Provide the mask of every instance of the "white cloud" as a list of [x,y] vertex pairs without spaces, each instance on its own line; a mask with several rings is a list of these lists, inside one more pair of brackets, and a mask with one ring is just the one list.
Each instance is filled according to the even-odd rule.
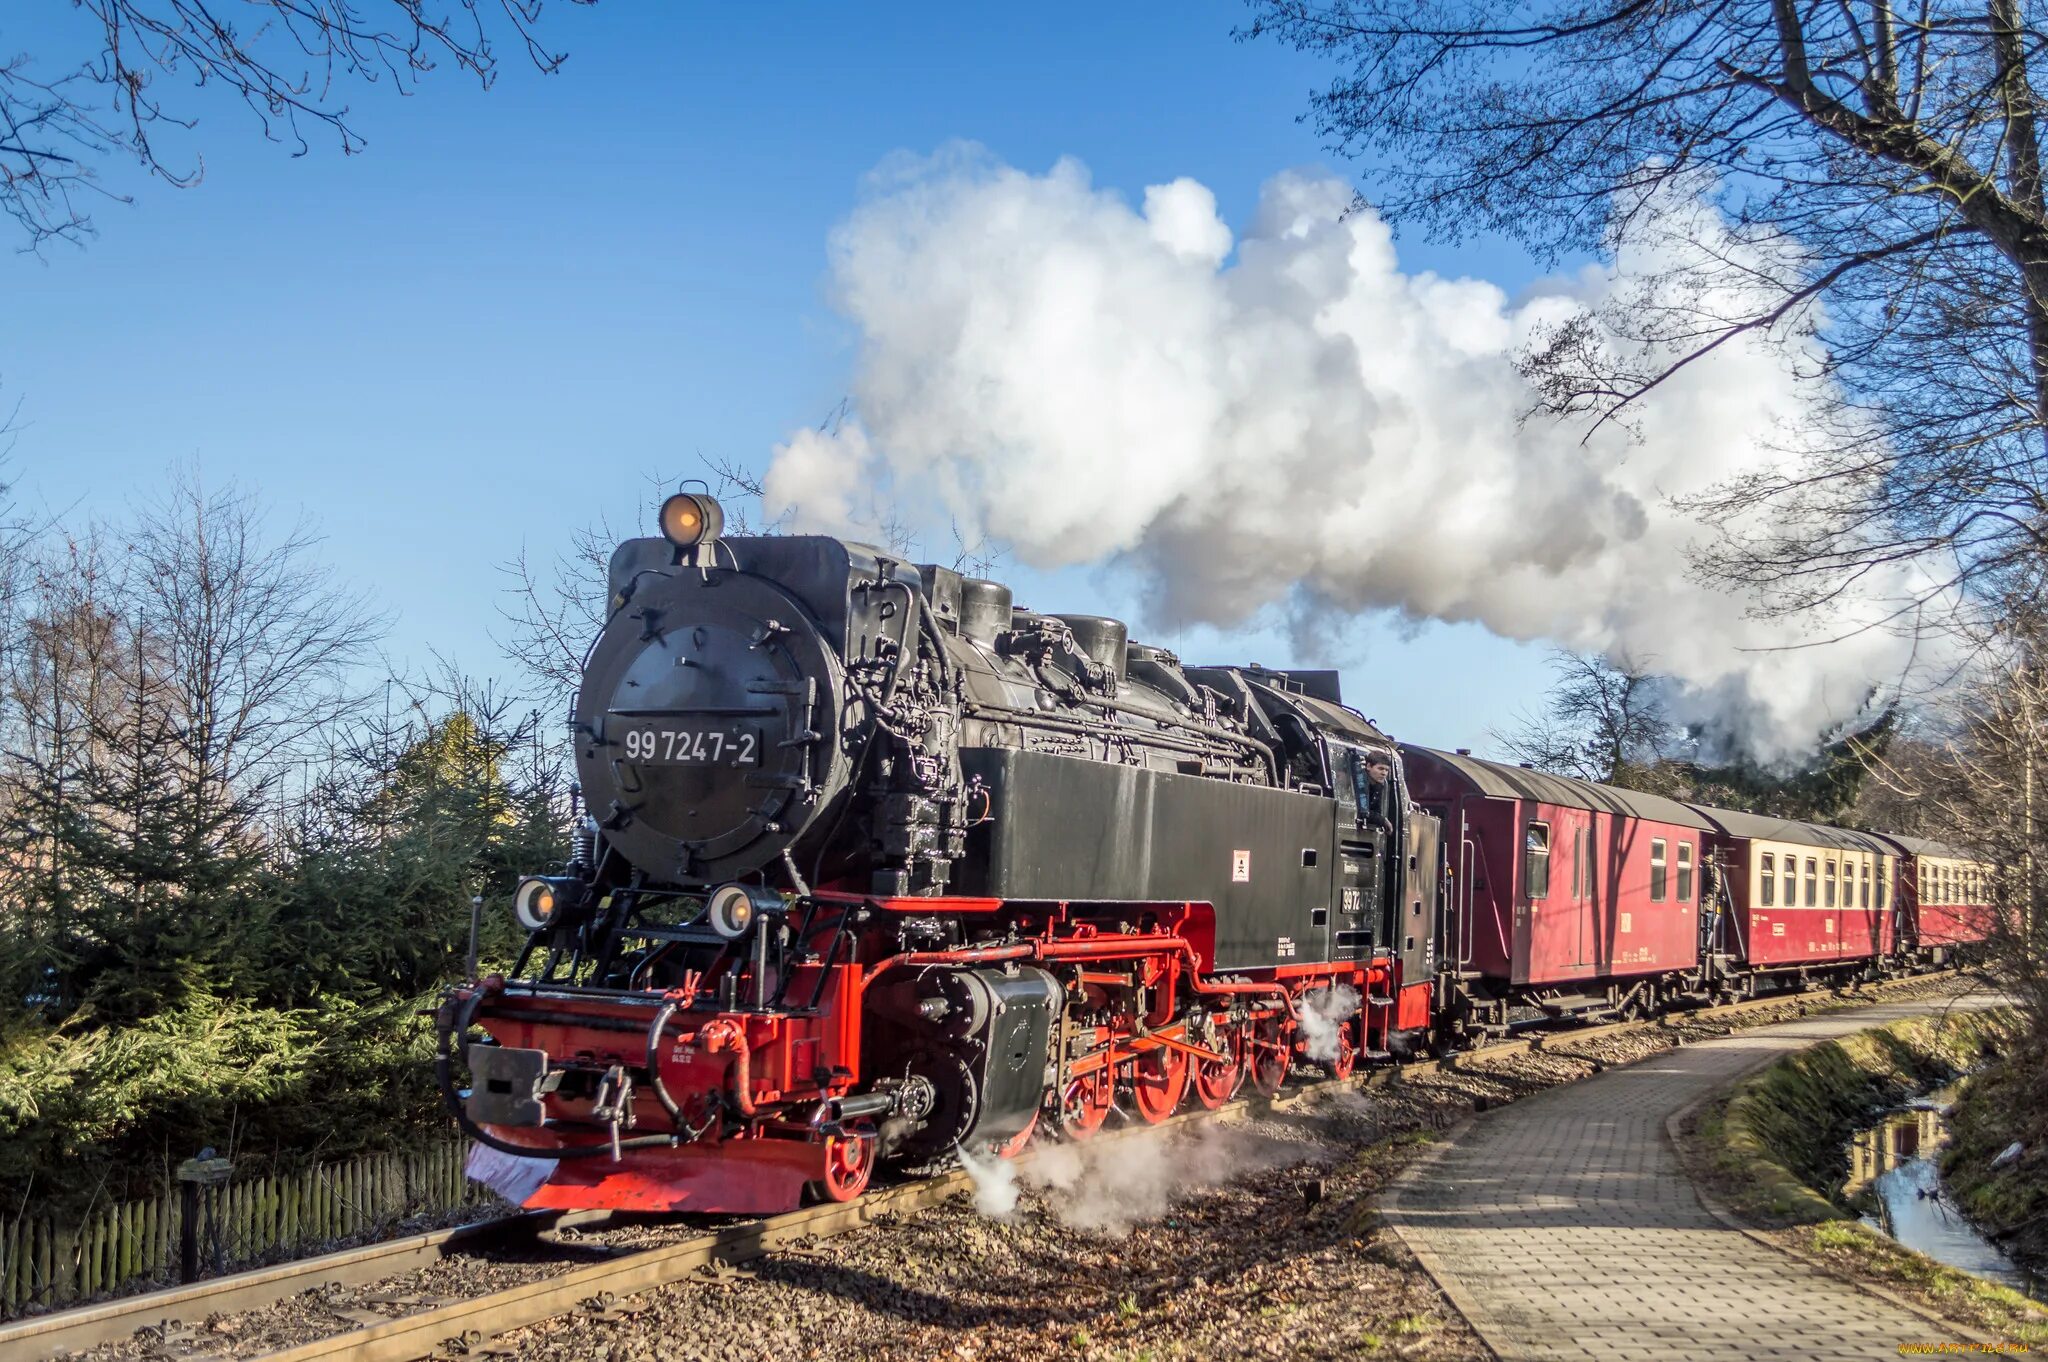
[[[1689,550],[1702,529],[1670,506],[1752,465],[1802,430],[1813,394],[1791,371],[1819,351],[1737,339],[1660,387],[1635,412],[1638,437],[1527,418],[1533,397],[1513,358],[1540,328],[1654,274],[1674,250],[1738,252],[1709,211],[1683,206],[1665,213],[1657,240],[1625,244],[1616,261],[1517,304],[1490,282],[1401,272],[1388,227],[1330,176],[1292,172],[1272,178],[1237,249],[1208,189],[1186,178],[1148,190],[1138,211],[1067,159],[1035,176],[958,147],[930,160],[894,162],[830,243],[837,304],[860,331],[853,420],[833,436],[803,431],[779,448],[768,478],[770,512],[789,510],[798,528],[846,529],[875,492],[998,539],[1033,567],[1113,561],[1141,577],[1153,627],[1237,626],[1278,610],[1307,630],[1365,611],[1481,624],[1502,636],[1647,658],[1683,683],[1682,708],[1728,720],[1762,754],[1807,746],[1823,726],[1853,716],[1874,684],[1897,680],[1908,644],[1878,629],[1833,646],[1782,650],[1806,638],[1794,625],[1749,619],[1745,602],[1689,579]],[[1915,581],[1869,580],[1827,628],[1880,618]]]

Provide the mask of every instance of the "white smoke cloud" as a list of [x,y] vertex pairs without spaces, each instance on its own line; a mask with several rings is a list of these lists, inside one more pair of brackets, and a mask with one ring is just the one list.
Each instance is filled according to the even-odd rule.
[[1303,1055],[1312,1062],[1332,1063],[1339,1055],[1339,1034],[1342,1023],[1357,1015],[1360,1009],[1361,996],[1355,988],[1344,984],[1336,984],[1329,988],[1309,992],[1296,1001],[1294,1008],[1298,1029],[1304,1046]]
[[1218,217],[1213,193],[1187,178],[1147,190],[1141,210],[1095,187],[1075,160],[1033,176],[961,147],[888,166],[830,244],[836,304],[860,331],[853,419],[835,433],[803,432],[778,449],[764,481],[768,510],[800,528],[849,532],[879,500],[957,522],[1039,568],[1114,561],[1144,582],[1149,627],[1236,626],[1284,614],[1304,640],[1328,637],[1332,620],[1383,610],[1413,619],[1478,622],[1499,635],[1644,660],[1681,683],[1680,717],[1720,718],[1762,756],[1810,747],[1819,730],[1855,715],[1874,685],[1898,680],[1911,647],[1889,631],[1847,628],[1886,617],[1918,581],[1868,578],[1824,627],[1849,639],[1819,647],[1799,626],[1748,618],[1748,602],[1688,580],[1689,550],[1703,529],[1670,505],[1770,458],[1810,423],[1812,391],[1793,377],[1821,357],[1814,342],[1735,339],[1657,388],[1634,412],[1636,435],[1528,418],[1533,396],[1513,357],[1548,327],[1657,273],[1675,249],[1743,255],[1707,209],[1669,208],[1656,240],[1624,243],[1615,261],[1517,303],[1490,282],[1401,271],[1388,227],[1334,177],[1288,172],[1269,181],[1242,239]]

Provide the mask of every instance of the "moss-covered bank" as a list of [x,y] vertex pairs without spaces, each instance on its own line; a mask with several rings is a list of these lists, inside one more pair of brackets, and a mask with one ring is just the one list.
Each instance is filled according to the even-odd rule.
[[[1968,1085],[1948,1120],[1953,1143],[1942,1159],[1943,1176],[1953,1195],[1973,1221],[1991,1234],[2008,1254],[2040,1276],[2048,1277],[2048,1038],[2036,1030],[2018,1041]],[[2024,1152],[1995,1169],[1993,1163],[2015,1142]]]
[[1787,1248],[1822,1261],[1838,1272],[1893,1290],[1968,1328],[2034,1347],[2048,1346],[2048,1311],[2008,1288],[1937,1263],[1857,1224],[1839,1194],[1847,1178],[1846,1142],[1871,1115],[1992,1060],[2017,1054],[2023,1046],[2021,1023],[2009,1010],[1909,1019],[1813,1047],[1762,1069],[1698,1112],[1682,1149],[1692,1172],[1715,1196]]
[[1844,1144],[1869,1116],[1929,1088],[1942,1085],[2012,1047],[2019,1037],[2012,1013],[1992,1011],[1910,1019],[1811,1047],[1765,1068],[1738,1083],[1699,1123],[1721,1171],[1733,1175],[1732,1195],[1744,1212],[1774,1224],[1804,1224],[1846,1218],[1852,1211],[1838,1196],[1848,1174]]

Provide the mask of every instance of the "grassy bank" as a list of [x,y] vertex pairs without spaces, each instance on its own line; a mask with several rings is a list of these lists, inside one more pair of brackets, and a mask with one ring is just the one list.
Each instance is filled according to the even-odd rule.
[[1970,1329],[2032,1346],[2048,1345],[2048,1312],[2010,1289],[1935,1262],[1861,1226],[1840,1193],[1848,1175],[1843,1146],[1870,1116],[2020,1047],[2020,1029],[2012,1013],[2000,1011],[1911,1019],[1810,1048],[1758,1071],[1697,1112],[1682,1145],[1690,1171],[1719,1201],[1794,1252],[1819,1260],[1836,1271],[1898,1292]]
[[[1943,1176],[1968,1216],[1998,1239],[2004,1251],[2038,1274],[2048,1276],[2048,1037],[2033,1033],[2012,1047],[1969,1085],[1950,1116],[1951,1145],[1942,1159]],[[2001,1167],[1992,1167],[2003,1151],[2016,1142],[2024,1152]]]

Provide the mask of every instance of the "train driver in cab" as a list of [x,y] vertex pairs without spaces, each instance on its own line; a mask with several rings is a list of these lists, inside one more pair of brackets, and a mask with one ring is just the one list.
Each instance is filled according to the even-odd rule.
[[1366,823],[1391,835],[1393,828],[1388,812],[1391,769],[1389,756],[1381,752],[1373,752],[1366,757],[1364,767],[1366,785],[1365,796]]

